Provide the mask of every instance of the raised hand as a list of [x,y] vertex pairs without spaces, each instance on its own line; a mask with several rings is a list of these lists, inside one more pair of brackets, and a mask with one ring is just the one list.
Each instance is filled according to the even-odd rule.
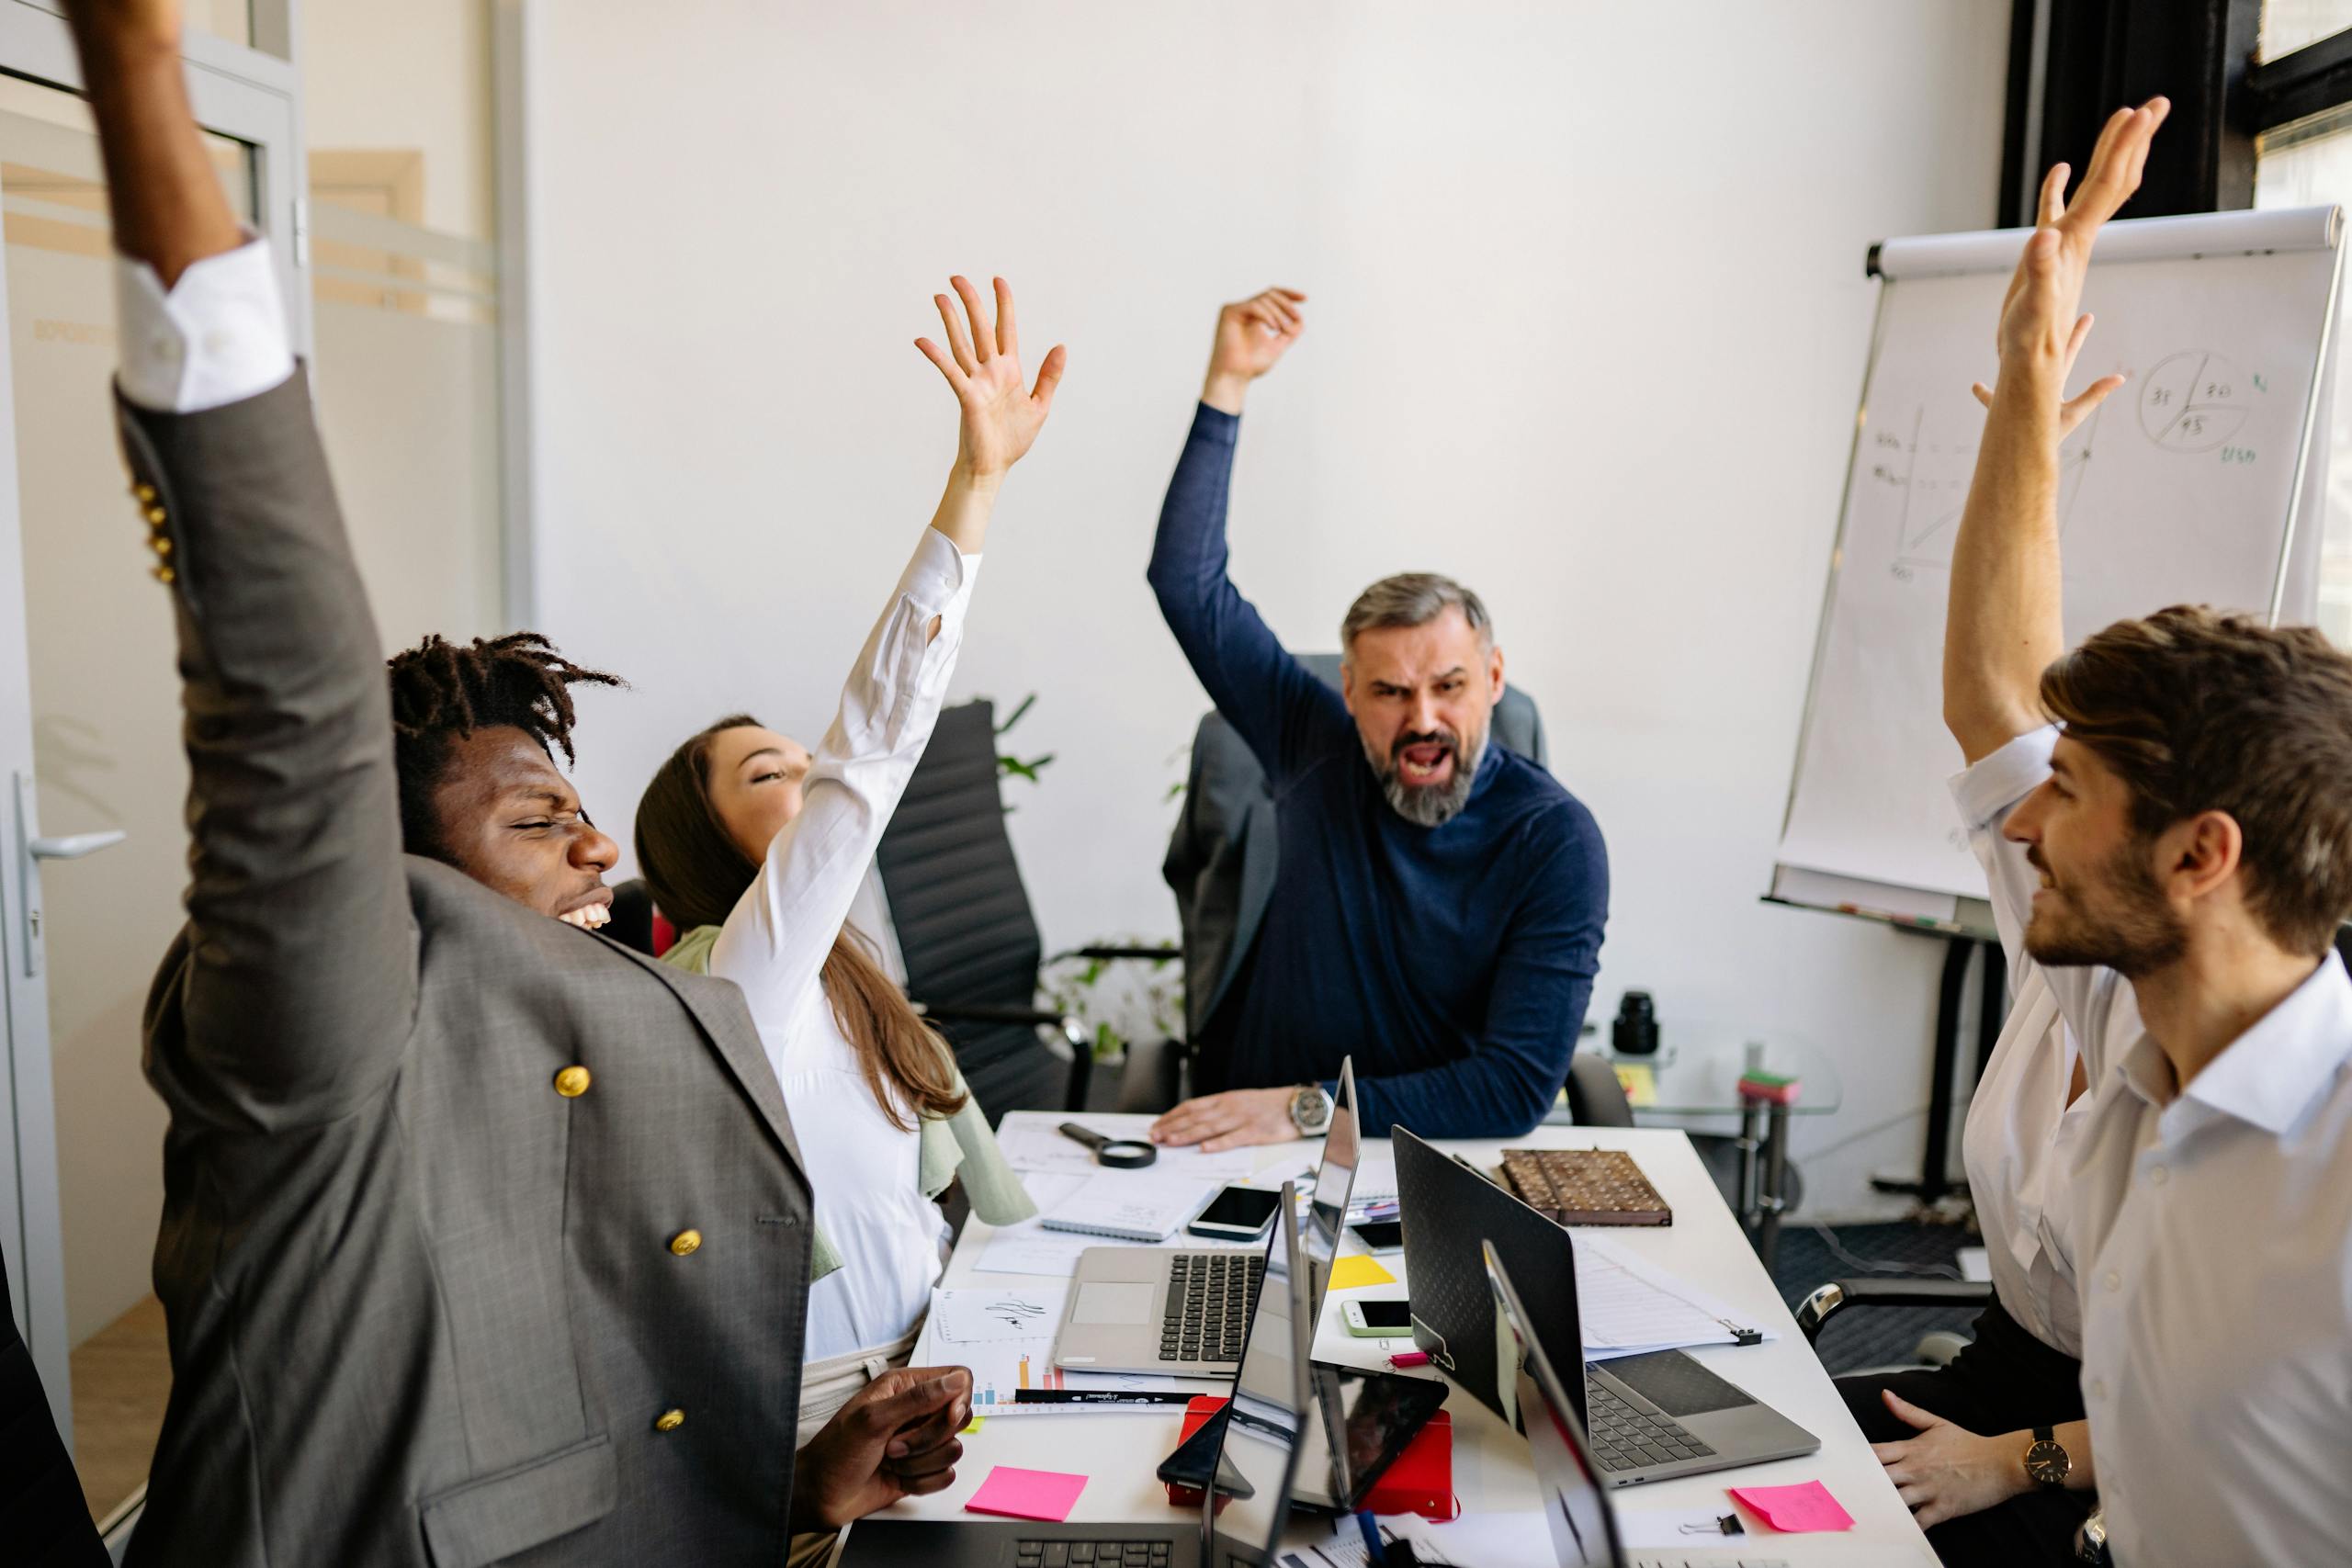
[[1027,453],[1045,422],[1066,366],[1066,350],[1057,344],[1046,356],[1033,387],[1024,388],[1012,291],[1002,277],[993,279],[997,320],[989,324],[977,288],[960,275],[950,281],[964,308],[961,320],[946,294],[933,296],[953,353],[924,337],[915,344],[948,380],[961,405],[957,468],[982,481],[997,480]]
[[167,47],[176,54],[182,35],[182,6],[179,0],[65,0],[66,17],[82,48],[86,51],[100,43],[119,44],[131,43]]
[[[2158,96],[2139,107],[2118,109],[2103,128],[2083,183],[2070,209],[2064,196],[2070,167],[2063,163],[2051,168],[2041,188],[2035,228],[2024,249],[2005,298],[1996,337],[2004,385],[2018,376],[2042,393],[2058,397],[2089,332],[2091,318],[2077,313],[2084,282],[2098,231],[2138,188],[2153,137],[2169,111],[2168,100]],[[2057,424],[2063,436],[2124,382],[2122,376],[2108,376],[2058,407]],[[1979,385],[1976,395],[1989,406],[1994,393]]]
[[1307,297],[1297,290],[1276,287],[1221,308],[1202,400],[1227,412],[1238,413],[1248,384],[1272,368],[1303,333],[1305,324],[1301,308]]

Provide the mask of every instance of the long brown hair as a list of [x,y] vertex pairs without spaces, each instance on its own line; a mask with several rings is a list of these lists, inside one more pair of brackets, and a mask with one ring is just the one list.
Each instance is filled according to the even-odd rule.
[[[750,715],[722,717],[682,744],[653,776],[638,807],[634,832],[638,863],[658,907],[682,931],[721,924],[759,873],[721,823],[709,795],[709,750],[714,738],[729,729],[759,726]],[[826,995],[844,1035],[855,1048],[868,1089],[894,1127],[911,1132],[914,1115],[941,1120],[960,1111],[967,1098],[956,1090],[948,1051],[869,953],[861,935],[843,926],[820,972]]]

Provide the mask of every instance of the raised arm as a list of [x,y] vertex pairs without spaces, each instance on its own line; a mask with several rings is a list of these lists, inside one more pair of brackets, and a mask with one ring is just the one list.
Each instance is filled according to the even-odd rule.
[[1303,332],[1303,293],[1275,288],[1222,308],[1199,407],[1163,505],[1148,576],[1166,622],[1216,709],[1234,726],[1270,773],[1279,772],[1300,704],[1319,702],[1344,716],[1337,697],[1291,656],[1227,576],[1227,513],[1240,412],[1249,383],[1272,367]]
[[294,373],[266,249],[244,241],[209,165],[185,96],[176,0],[79,0],[68,7],[105,155],[122,288],[120,428],[137,493],[176,614],[191,775],[189,928],[149,1004],[153,1073],[181,1106],[232,1124],[270,1130],[329,1118],[389,1081],[406,1037],[415,987],[414,948],[401,861],[389,703],[377,637],[341,523],[301,378]]
[[2072,209],[2064,200],[2067,165],[2053,166],[2042,186],[2037,227],[2026,245],[2005,299],[1998,330],[1999,371],[1995,389],[1975,389],[1990,411],[1953,552],[1945,643],[1943,706],[1946,723],[1971,764],[2043,725],[2038,694],[2041,674],[2064,650],[2057,511],[2059,446],[2066,434],[2124,380],[2118,374],[2101,378],[2070,401],[2063,390],[2092,323],[2076,310],[2098,231],[2137,187],[2151,140],[2169,107],[2161,96],[2136,109],[2120,109],[2107,122]]
[[763,1032],[788,1029],[811,993],[888,823],[933,730],[956,662],[981,547],[1003,478],[1035,444],[1068,359],[1060,345],[1046,355],[1034,388],[1023,385],[1012,291],[1002,278],[995,279],[996,316],[991,324],[976,288],[959,276],[953,280],[964,319],[944,294],[935,298],[951,347],[919,338],[916,345],[939,369],[957,396],[960,416],[957,457],[935,514],[850,671],[835,719],[815,750],[800,810],[771,843],[757,877],[728,918],[711,954],[711,973],[738,984]]

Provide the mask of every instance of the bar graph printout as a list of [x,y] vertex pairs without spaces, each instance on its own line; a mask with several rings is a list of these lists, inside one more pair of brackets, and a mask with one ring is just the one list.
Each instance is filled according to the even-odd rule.
[[972,1371],[974,1415],[987,1416],[1117,1412],[1118,1407],[1084,1404],[1020,1404],[1015,1397],[1022,1389],[1088,1392],[1216,1393],[1226,1392],[1227,1381],[1111,1373],[1069,1372],[1053,1366],[1053,1342],[1067,1303],[1068,1286],[1026,1283],[934,1290],[932,1311],[911,1360],[914,1365],[964,1365]]

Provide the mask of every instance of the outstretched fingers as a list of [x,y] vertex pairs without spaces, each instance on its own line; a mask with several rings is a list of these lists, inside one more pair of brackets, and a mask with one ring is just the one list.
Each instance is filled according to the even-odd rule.
[[945,350],[928,338],[919,338],[914,341],[915,345],[941,372],[960,397],[969,386],[968,378],[965,371]]
[[1031,396],[1037,405],[1040,415],[1049,412],[1054,396],[1062,379],[1067,365],[1067,355],[1065,346],[1057,344],[1046,355],[1040,367]]
[[955,362],[967,377],[978,374],[978,366],[969,339],[949,297],[943,294],[934,296],[934,304],[942,319]]
[[985,312],[978,290],[967,278],[958,275],[951,277],[951,284],[961,301],[969,321],[970,339],[977,360],[984,364],[993,358],[997,353],[993,331]]
[[2125,385],[2128,378],[2120,372],[2099,378],[2073,399],[2062,403],[2059,422],[2062,439],[2075,429],[2109,396]]
[[1012,293],[1007,281],[1001,276],[992,279],[997,315],[995,333],[998,352],[1003,355],[1017,357],[1019,350]]

